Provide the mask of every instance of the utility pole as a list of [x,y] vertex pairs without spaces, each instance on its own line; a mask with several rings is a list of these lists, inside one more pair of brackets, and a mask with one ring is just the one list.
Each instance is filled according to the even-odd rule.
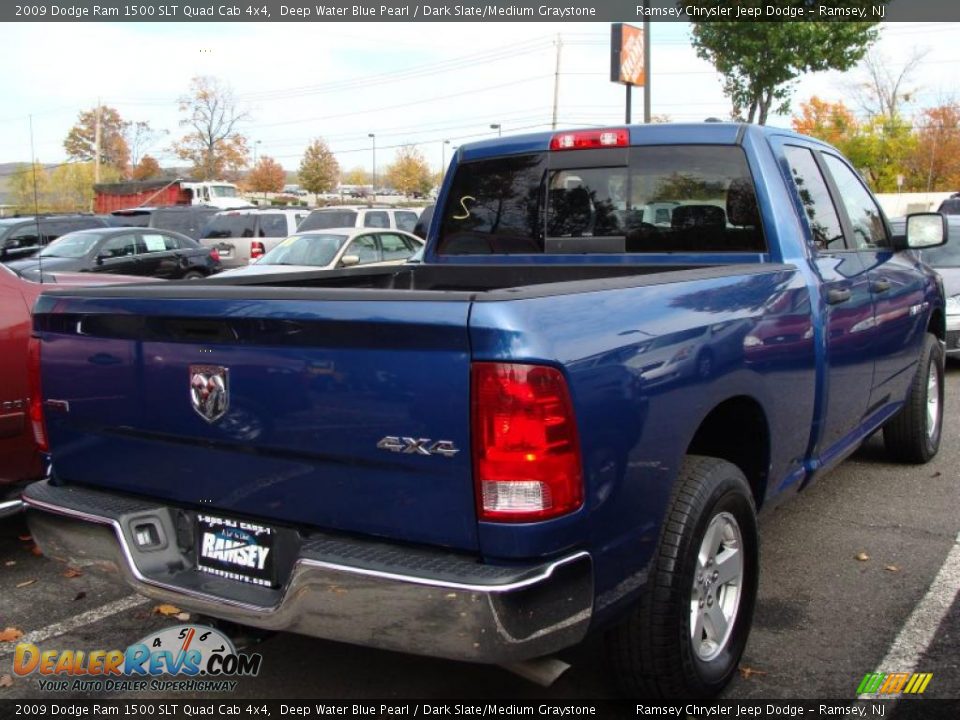
[[100,180],[101,148],[101,101],[98,97],[95,115],[95,128],[94,149],[95,153],[94,166],[94,182],[99,184]]
[[553,99],[552,122],[552,129],[556,130],[557,124],[558,104],[559,84],[560,68],[562,41],[559,32],[556,37],[556,56]]

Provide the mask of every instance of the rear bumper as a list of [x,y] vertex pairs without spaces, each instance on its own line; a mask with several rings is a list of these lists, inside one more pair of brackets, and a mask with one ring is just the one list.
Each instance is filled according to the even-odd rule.
[[[29,486],[23,496],[32,535],[46,555],[86,569],[98,569],[117,576],[143,595],[187,610],[269,630],[286,631],[379,648],[466,661],[503,664],[545,655],[575,644],[584,639],[592,616],[593,574],[590,556],[582,551],[554,561],[521,567],[483,566],[474,559],[452,553],[321,534],[302,535],[286,582],[278,589],[255,586],[202,573],[194,568],[193,551],[183,537],[185,511],[84,488],[56,487],[44,481]],[[166,544],[146,552],[136,547],[132,527],[145,522],[156,523]]]

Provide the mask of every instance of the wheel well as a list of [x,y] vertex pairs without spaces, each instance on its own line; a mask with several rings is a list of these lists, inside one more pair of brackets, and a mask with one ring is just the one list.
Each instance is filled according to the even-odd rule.
[[934,310],[933,311],[928,324],[927,331],[935,335],[940,341],[945,340],[945,324],[944,317],[939,308]]
[[688,448],[687,453],[724,459],[738,466],[743,472],[751,486],[757,508],[761,506],[765,494],[770,455],[768,426],[764,411],[756,401],[746,396],[739,396],[725,401],[713,409],[701,423]]

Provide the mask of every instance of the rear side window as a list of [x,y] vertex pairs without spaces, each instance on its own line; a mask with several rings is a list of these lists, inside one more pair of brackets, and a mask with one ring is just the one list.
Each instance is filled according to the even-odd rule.
[[158,252],[175,250],[180,249],[177,239],[171,236],[154,233],[143,233],[142,238],[147,252]]
[[238,214],[215,216],[203,231],[203,238],[249,238],[254,236],[256,216],[248,213]]
[[342,210],[324,210],[326,211],[314,212],[308,215],[297,228],[298,232],[302,232],[310,230],[349,227],[356,227],[357,215],[356,211]]
[[260,237],[285,237],[289,234],[287,231],[287,220],[285,215],[274,213],[264,214],[260,216],[260,229],[259,233]]
[[[439,254],[527,253],[569,253],[764,252],[766,248],[754,186],[742,147],[694,145],[638,147],[608,155],[565,153],[554,161],[549,154],[526,155],[460,165],[451,190],[451,200],[443,214]],[[551,169],[551,161],[561,166]]]

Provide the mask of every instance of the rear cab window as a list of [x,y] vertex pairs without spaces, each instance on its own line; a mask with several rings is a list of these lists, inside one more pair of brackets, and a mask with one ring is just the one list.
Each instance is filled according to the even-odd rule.
[[438,249],[440,255],[474,254],[690,253],[767,252],[752,179],[743,150],[740,146],[675,145],[619,148],[519,155],[465,163],[459,166],[442,220]]

